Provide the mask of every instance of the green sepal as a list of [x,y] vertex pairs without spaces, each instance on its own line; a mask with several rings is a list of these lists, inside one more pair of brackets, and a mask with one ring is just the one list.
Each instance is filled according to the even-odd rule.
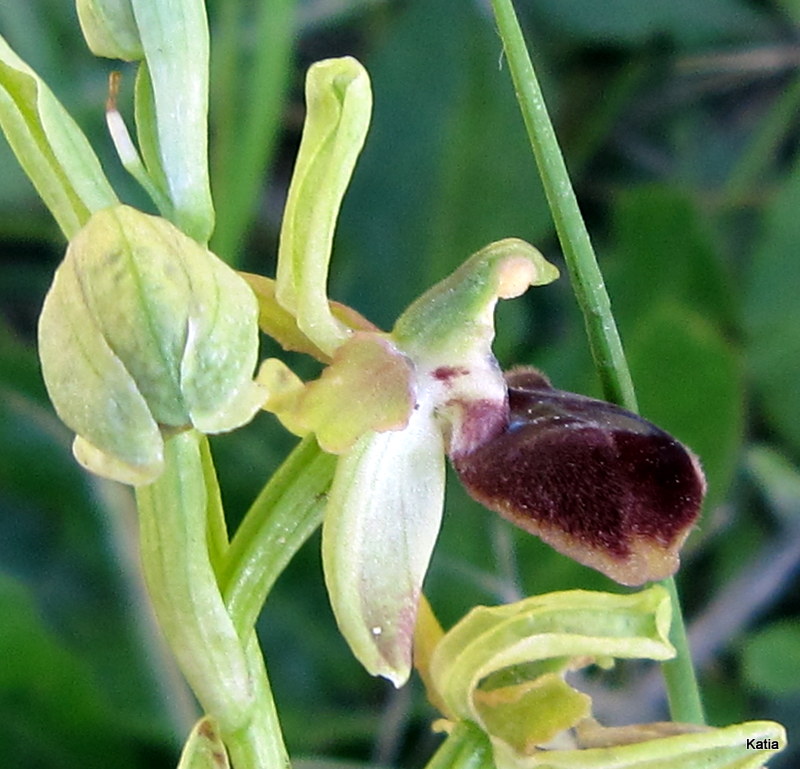
[[0,36],[0,124],[19,162],[67,238],[71,238],[86,222],[92,212],[117,203],[117,198],[84,134],[39,76],[13,52],[4,39]]
[[543,750],[523,757],[495,741],[494,759],[497,769],[760,769],[768,758],[786,747],[786,736],[784,728],[775,722],[756,721],[716,729],[685,726],[689,733],[652,739],[647,737],[648,729],[643,730],[644,741],[573,750]]
[[332,313],[327,300],[326,285],[336,219],[357,158],[364,143],[370,119],[372,99],[368,75],[362,66],[352,57],[319,61],[309,69],[306,82],[307,114],[301,143],[289,190],[281,231],[275,295],[282,307],[296,317],[299,329],[328,357],[348,337],[348,329]]
[[[148,157],[149,151],[143,146],[145,162],[154,181],[160,182],[160,174],[155,168],[161,168],[174,211],[170,216],[180,229],[200,243],[207,243],[214,228],[214,214],[209,181],[207,141],[208,103],[209,37],[204,0],[131,0],[147,66],[152,94],[155,127],[142,125],[142,113],[137,113],[137,128],[140,133],[155,134],[157,139],[158,164]],[[137,87],[137,99],[141,92]]]
[[128,61],[138,61],[144,56],[130,0],[77,0],[76,4],[79,22],[85,39],[90,50],[97,56]]
[[354,654],[371,674],[383,676],[400,687],[410,674],[412,645],[421,588],[441,522],[444,491],[444,455],[441,435],[428,405],[413,412],[406,428],[397,432],[367,433],[338,461],[323,525],[323,564],[328,593],[340,629]]
[[[496,718],[487,712],[486,691],[500,691],[508,685],[514,686],[565,670],[569,666],[588,664],[598,658],[647,658],[661,660],[670,658],[675,653],[668,640],[671,611],[670,598],[663,588],[656,586],[638,593],[624,595],[578,590],[535,596],[513,604],[495,607],[477,607],[447,633],[437,647],[430,661],[430,676],[437,693],[446,704],[449,714],[487,725]],[[557,701],[558,690],[550,687],[547,700],[549,727],[555,733],[572,727],[583,715],[573,696],[560,691],[561,702]],[[519,730],[510,741],[514,744],[526,745],[536,738],[537,719],[515,721]],[[521,702],[526,712],[537,700],[532,694]],[[552,720],[562,707],[560,723]]]

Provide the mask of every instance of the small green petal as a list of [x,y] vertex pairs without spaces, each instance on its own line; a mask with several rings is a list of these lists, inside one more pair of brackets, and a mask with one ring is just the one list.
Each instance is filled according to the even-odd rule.
[[326,285],[336,219],[357,158],[365,140],[370,118],[372,102],[369,78],[363,67],[352,57],[317,62],[309,70],[306,83],[307,114],[301,143],[288,195],[281,232],[276,287],[276,296],[281,305],[296,317],[299,330],[328,356],[348,337],[347,327],[332,314],[327,300]]
[[297,404],[295,420],[307,430],[315,432],[321,448],[331,453],[342,453],[351,447],[360,436],[369,431],[402,430],[407,424],[414,405],[413,369],[408,359],[394,347],[390,340],[376,334],[360,332],[353,336],[336,351],[331,365],[325,369],[319,379],[307,385]]

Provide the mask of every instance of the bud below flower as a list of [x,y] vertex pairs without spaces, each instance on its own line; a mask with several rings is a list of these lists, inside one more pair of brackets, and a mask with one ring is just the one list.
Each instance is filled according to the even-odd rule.
[[679,565],[678,552],[698,516],[706,485],[698,460],[686,447],[650,422],[613,404],[552,388],[546,378],[532,369],[517,369],[506,374],[509,396],[509,422],[504,432],[469,453],[453,455],[453,461],[462,482],[474,498],[577,561],[598,570],[622,584],[635,585],[673,575]]
[[39,323],[39,346],[44,381],[59,417],[78,434],[73,451],[81,463],[101,475],[136,485],[152,482],[163,466],[163,435],[193,427],[205,433],[225,432],[249,421],[265,399],[264,391],[251,380],[258,352],[257,301],[245,281],[219,259],[162,218],[146,215],[124,205],[97,211],[70,244],[46,298]]

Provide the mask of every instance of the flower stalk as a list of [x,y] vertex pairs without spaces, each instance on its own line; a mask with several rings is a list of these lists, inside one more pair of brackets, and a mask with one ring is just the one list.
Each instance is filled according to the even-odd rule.
[[[590,347],[605,398],[634,412],[638,411],[635,391],[603,279],[546,106],[511,0],[492,0],[492,5],[520,107],[562,248],[576,299],[583,313]],[[670,637],[678,652],[676,659],[662,663],[672,719],[701,725],[705,721],[697,681],[689,650],[675,579],[671,577],[662,582],[673,599],[673,621]]]

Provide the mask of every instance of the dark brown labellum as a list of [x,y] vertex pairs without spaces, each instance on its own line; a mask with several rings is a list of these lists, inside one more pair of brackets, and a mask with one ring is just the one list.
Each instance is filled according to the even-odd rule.
[[678,552],[697,518],[705,491],[705,480],[696,457],[672,436],[635,414],[613,404],[552,388],[545,376],[532,369],[515,369],[506,374],[509,398],[509,421],[503,432],[467,454],[453,456],[453,462],[463,484],[476,500],[542,539],[561,552],[625,585],[637,585],[672,575],[679,565]]

